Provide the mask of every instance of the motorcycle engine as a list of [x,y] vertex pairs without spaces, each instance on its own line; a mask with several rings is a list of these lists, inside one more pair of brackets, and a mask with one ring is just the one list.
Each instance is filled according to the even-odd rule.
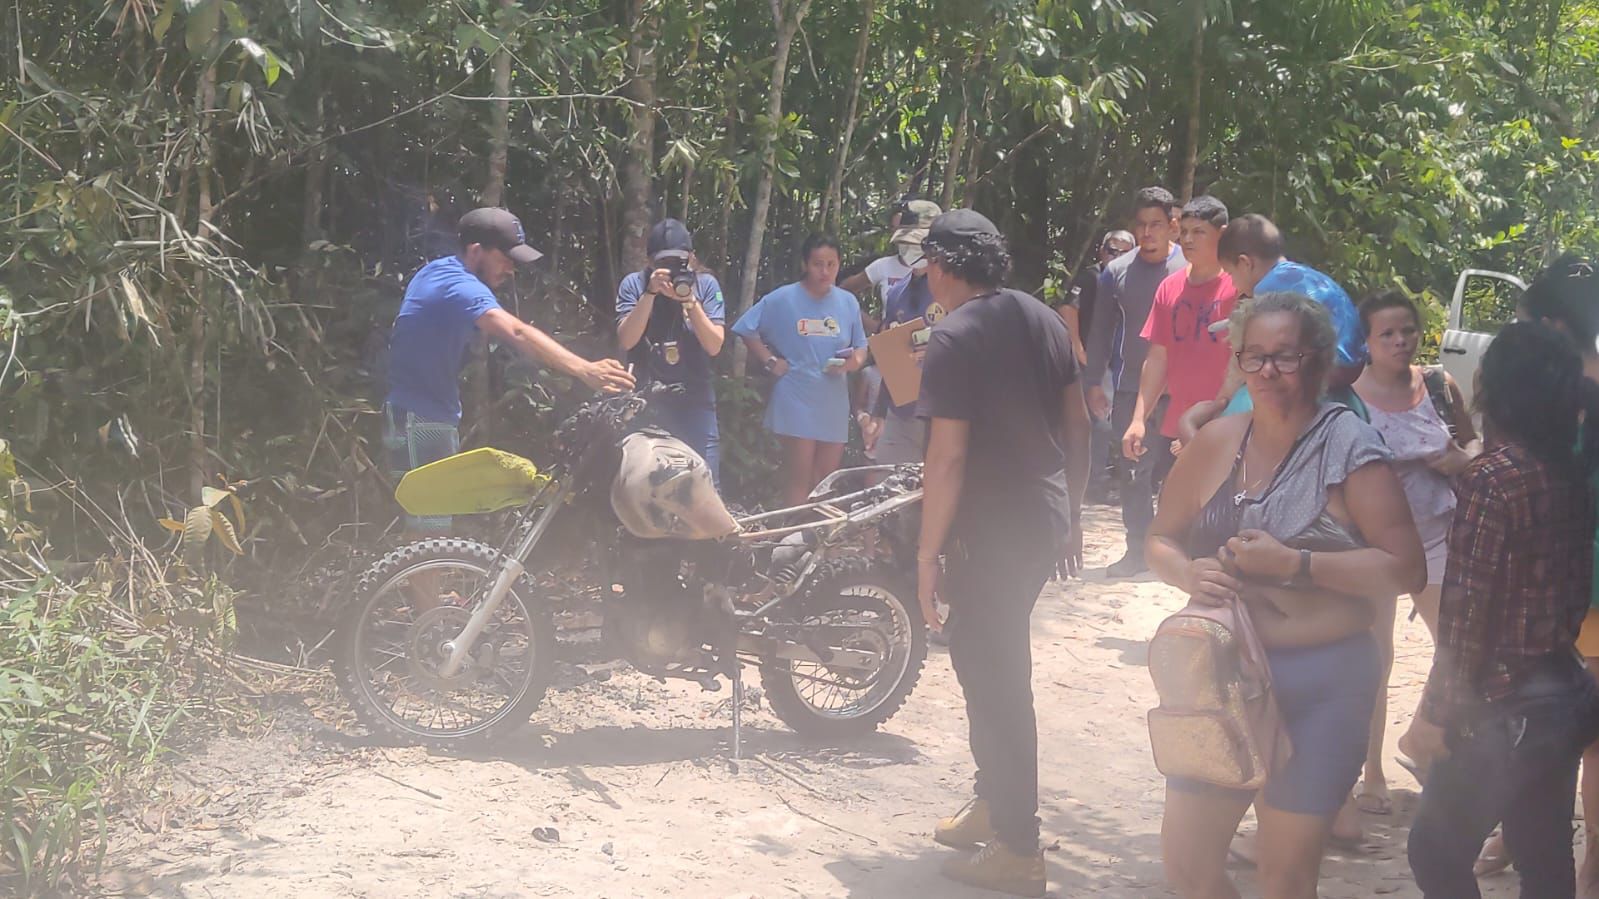
[[642,670],[657,670],[672,666],[709,667],[712,658],[705,645],[718,645],[726,626],[725,615],[708,601],[704,574],[683,541],[640,541],[628,540],[623,547],[621,578],[623,593],[610,595],[606,600],[602,635],[608,649],[618,657],[624,658]]
[[611,651],[642,669],[657,669],[676,664],[693,664],[700,661],[703,655],[700,642],[694,640],[700,601],[678,585],[676,589],[655,589],[649,596],[640,597],[637,590],[628,590],[624,596],[611,599],[606,604],[603,636]]

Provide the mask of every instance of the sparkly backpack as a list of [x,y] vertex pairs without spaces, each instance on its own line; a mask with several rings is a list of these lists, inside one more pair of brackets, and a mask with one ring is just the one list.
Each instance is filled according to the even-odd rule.
[[1149,669],[1161,703],[1147,715],[1155,764],[1163,775],[1244,790],[1258,790],[1288,759],[1291,749],[1271,688],[1271,677],[1266,657],[1242,601],[1236,600],[1226,605],[1214,607],[1193,603],[1162,621],[1149,645]]

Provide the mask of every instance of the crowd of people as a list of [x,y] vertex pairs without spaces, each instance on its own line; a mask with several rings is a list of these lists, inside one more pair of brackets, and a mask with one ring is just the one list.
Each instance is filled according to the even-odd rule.
[[[1007,284],[1011,259],[999,230],[980,213],[912,200],[894,211],[889,254],[840,284],[840,245],[822,234],[804,241],[797,280],[767,293],[731,326],[772,386],[763,422],[781,443],[781,496],[796,505],[840,463],[853,414],[877,462],[923,462],[924,495],[916,567],[918,599],[930,628],[944,633],[967,706],[976,795],[933,831],[937,842],[968,851],[943,866],[952,879],[1019,895],[1044,896],[1046,876],[1039,838],[1036,722],[1031,689],[1030,616],[1046,581],[1081,568],[1081,503],[1105,492],[1110,455],[1126,460],[1120,502],[1128,545],[1106,576],[1131,577],[1147,569],[1191,598],[1187,610],[1229,633],[1195,669],[1239,701],[1182,726],[1231,726],[1233,750],[1259,762],[1250,775],[1204,755],[1225,750],[1151,727],[1156,759],[1168,777],[1161,845],[1170,884],[1185,899],[1235,898],[1228,853],[1252,857],[1270,899],[1314,897],[1325,847],[1361,838],[1359,814],[1392,811],[1382,756],[1399,596],[1407,596],[1436,643],[1430,679],[1399,747],[1425,788],[1407,850],[1426,897],[1476,897],[1478,874],[1515,863],[1527,897],[1599,896],[1599,827],[1578,873],[1570,837],[1579,784],[1587,821],[1599,823],[1599,594],[1594,579],[1599,440],[1599,276],[1586,260],[1563,256],[1534,280],[1482,361],[1475,411],[1442,368],[1418,365],[1426,328],[1416,301],[1392,288],[1355,303],[1332,277],[1286,258],[1278,227],[1256,213],[1234,218],[1215,196],[1183,203],[1153,186],[1132,197],[1129,231],[1107,232],[1055,311]],[[397,472],[456,451],[460,372],[466,347],[480,332],[598,390],[625,390],[639,378],[685,386],[653,409],[654,421],[720,467],[712,361],[727,345],[722,287],[697,261],[689,229],[667,218],[648,233],[649,266],[620,282],[615,303],[617,340],[629,363],[583,360],[498,306],[492,291],[537,256],[510,212],[483,208],[461,219],[459,253],[428,264],[412,279],[393,331],[385,439]],[[921,321],[919,399],[897,404],[886,389],[851,391],[852,373],[870,383],[868,334]],[[1259,825],[1254,845],[1239,853],[1235,830],[1252,806]],[[870,291],[881,315],[864,314],[856,293]],[[449,522],[411,521],[413,531],[440,532]]]

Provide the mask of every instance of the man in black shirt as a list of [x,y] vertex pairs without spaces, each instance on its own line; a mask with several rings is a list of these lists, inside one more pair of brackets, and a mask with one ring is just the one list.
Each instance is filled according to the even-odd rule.
[[[1105,267],[1137,245],[1131,233],[1123,229],[1107,232],[1098,245],[1094,262],[1081,267],[1071,282],[1064,297],[1056,307],[1069,327],[1081,362],[1085,353],[1082,340],[1091,328],[1098,290],[1098,281]],[[1091,476],[1097,476],[1097,472],[1091,472]]]
[[1044,896],[1046,881],[1037,813],[1037,735],[1031,688],[1030,615],[1045,582],[1059,568],[1072,573],[1080,566],[1081,546],[1078,513],[1087,476],[1090,423],[1069,334],[1059,315],[1029,295],[1000,287],[1011,265],[1003,239],[989,219],[969,210],[956,210],[935,219],[924,242],[929,290],[947,314],[933,330],[924,363],[918,414],[931,421],[924,470],[923,520],[918,555],[919,601],[932,627],[941,629],[933,600],[940,595],[951,607],[950,657],[966,699],[972,753],[977,766],[976,799],[954,817],[939,822],[934,839],[957,848],[984,848],[944,865],[944,875],[971,885],[1027,896]]

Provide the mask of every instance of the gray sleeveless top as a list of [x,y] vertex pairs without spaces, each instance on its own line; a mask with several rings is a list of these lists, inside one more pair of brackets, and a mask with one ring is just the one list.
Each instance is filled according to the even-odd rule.
[[1389,461],[1393,456],[1376,430],[1346,406],[1324,401],[1310,427],[1300,438],[1268,487],[1259,497],[1245,502],[1240,528],[1263,530],[1292,548],[1332,551],[1365,547],[1364,539],[1327,513],[1328,488],[1345,483],[1350,473],[1372,462]]

